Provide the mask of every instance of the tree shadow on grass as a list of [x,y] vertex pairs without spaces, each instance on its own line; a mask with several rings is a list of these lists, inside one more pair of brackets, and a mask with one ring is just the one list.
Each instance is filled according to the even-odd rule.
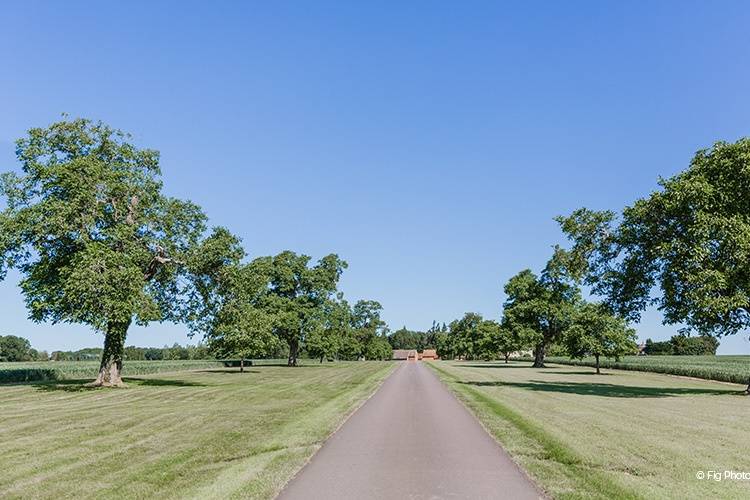
[[503,363],[492,363],[478,364],[460,364],[459,366],[463,367],[472,368],[493,368],[498,369],[502,368],[506,369],[515,368],[531,368],[531,364],[525,364],[511,363],[507,364]]
[[128,385],[150,386],[157,387],[207,387],[206,383],[188,381],[175,379],[138,378],[124,378],[123,381]]
[[657,387],[650,387],[630,386],[602,383],[547,382],[540,381],[518,382],[486,381],[467,381],[462,384],[484,387],[514,387],[534,391],[551,392],[621,398],[648,398],[671,397],[698,395],[721,395],[725,396],[742,395],[743,393],[729,388],[725,389]]
[[557,370],[541,369],[545,371],[541,372],[547,374],[572,375],[589,375],[602,376],[608,376],[613,374],[607,372],[603,372],[598,374],[596,373],[595,369],[590,370],[570,370],[572,371]]
[[196,370],[196,372],[201,373],[213,373],[217,374],[221,373],[236,374],[256,374],[261,372],[258,370],[253,370],[245,369],[244,372],[240,372],[238,368],[228,368],[226,369],[214,369]]
[[[46,382],[39,382],[31,384],[35,389],[44,392],[84,392],[120,388],[113,388],[93,386],[91,379],[72,379]],[[125,385],[123,388],[130,386],[171,387],[205,387],[206,384],[181,380],[160,379],[146,378],[122,378]]]

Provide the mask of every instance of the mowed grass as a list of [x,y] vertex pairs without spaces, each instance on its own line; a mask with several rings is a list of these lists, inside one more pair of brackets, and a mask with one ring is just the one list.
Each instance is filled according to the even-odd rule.
[[[742,384],[747,384],[750,379],[750,356],[744,355],[721,355],[717,356],[625,356],[619,360],[609,359],[601,359],[601,367],[627,370],[646,371],[684,376]],[[557,363],[578,366],[595,366],[594,357],[578,360],[561,357],[550,357],[549,361]]]
[[744,386],[632,371],[609,371],[599,376],[587,368],[554,365],[544,369],[532,369],[529,363],[440,362],[429,364],[516,460],[553,498],[750,498],[750,481],[696,479],[699,471],[750,471],[750,397],[741,395]]
[[126,379],[127,387],[119,389],[86,388],[86,380],[0,386],[0,498],[269,498],[273,497],[345,418],[378,387],[395,365],[387,362],[346,362],[305,365],[295,368],[280,366],[251,367],[242,375],[235,369],[217,369],[154,375]]

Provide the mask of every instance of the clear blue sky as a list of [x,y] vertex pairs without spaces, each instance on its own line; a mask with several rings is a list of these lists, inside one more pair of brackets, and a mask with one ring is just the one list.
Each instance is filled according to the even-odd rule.
[[[504,281],[523,268],[540,269],[562,236],[552,218],[581,206],[617,209],[654,189],[658,178],[684,169],[695,150],[748,134],[750,122],[750,5],[746,2],[370,2],[194,2],[24,2],[4,2],[0,22],[0,170],[16,168],[13,141],[31,127],[48,125],[63,113],[103,120],[132,133],[139,145],[160,149],[167,192],[202,204],[212,221],[241,235],[252,257],[292,249],[317,257],[336,251],[350,263],[341,284],[348,297],[380,299],[391,327],[428,328],[433,319],[447,322],[469,310],[499,318]],[[17,287],[17,274],[0,283],[0,332],[26,335],[37,348],[53,349],[100,345],[101,337],[76,325],[34,325],[28,321]],[[128,343],[152,345],[186,341],[184,326],[158,325],[132,331]],[[675,329],[660,327],[659,314],[649,313],[638,327],[641,337],[667,338]],[[750,353],[747,334],[723,341],[720,353]]]

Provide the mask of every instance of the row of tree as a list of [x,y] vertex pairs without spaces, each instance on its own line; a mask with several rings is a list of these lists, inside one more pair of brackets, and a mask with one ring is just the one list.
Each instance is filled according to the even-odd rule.
[[[527,269],[512,277],[505,286],[506,299],[501,323],[484,320],[478,315],[470,313],[450,325],[450,334],[438,343],[442,355],[472,357],[494,356],[510,347],[533,349],[534,366],[541,367],[550,348],[561,345],[570,356],[618,356],[634,350],[634,332],[628,325],[640,320],[642,312],[649,306],[656,306],[664,315],[664,323],[681,325],[681,334],[670,339],[668,351],[674,354],[715,352],[719,337],[745,331],[750,325],[750,139],[742,139],[735,143],[719,142],[710,149],[697,152],[687,170],[660,182],[660,189],[624,208],[621,213],[580,209],[568,216],[556,218],[572,244],[567,250],[556,246],[552,257],[539,275]],[[581,285],[588,286],[598,302],[584,301],[581,295]],[[651,342],[651,350],[667,351],[667,347]]]
[[690,337],[683,334],[672,336],[669,341],[655,342],[650,339],[647,339],[644,346],[643,353],[647,355],[715,355],[720,341],[714,337],[706,335],[702,335]]
[[444,322],[442,325],[434,321],[431,328],[426,331],[415,331],[409,330],[405,327],[397,330],[387,337],[392,349],[402,349],[422,351],[426,349],[436,349],[440,338],[444,336],[448,331],[448,327]]
[[[197,360],[212,359],[215,357],[206,344],[200,343],[193,345],[188,344],[183,346],[175,342],[172,346],[154,347],[148,347],[126,346],[123,352],[123,360],[145,360],[149,361],[158,360]],[[53,351],[48,358],[52,361],[75,361],[94,360],[101,359],[103,348],[85,348],[74,351]]]
[[280,344],[288,349],[288,365],[295,365],[304,347],[319,356],[385,357],[387,342],[378,303],[363,300],[350,308],[336,288],[347,263],[333,253],[312,264],[310,257],[289,251],[248,261],[239,239],[221,226],[208,232],[206,215],[196,204],[164,195],[157,151],[135,147],[126,133],[85,119],[63,120],[45,128],[35,128],[16,143],[16,154],[22,170],[0,175],[0,190],[6,205],[0,214],[0,280],[11,267],[22,275],[20,285],[32,321],[83,323],[105,334],[97,385],[119,385],[127,335],[130,325],[161,321],[186,322],[193,333],[204,335],[211,350],[219,356],[261,356],[278,351]]

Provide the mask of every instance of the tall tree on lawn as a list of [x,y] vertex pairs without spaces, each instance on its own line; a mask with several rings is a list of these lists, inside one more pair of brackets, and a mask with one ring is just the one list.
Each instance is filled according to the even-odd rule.
[[20,285],[33,321],[82,323],[104,333],[104,349],[95,385],[118,385],[122,383],[121,375],[124,344],[130,324],[175,319],[184,259],[204,231],[205,217],[198,205],[163,195],[160,177],[159,152],[149,149],[139,149],[131,143],[128,135],[99,122],[77,119],[60,121],[46,128],[35,128],[16,143],[16,152],[22,171],[2,174],[0,192],[5,196],[7,206],[0,215],[0,279],[9,268],[17,268],[23,278]]

